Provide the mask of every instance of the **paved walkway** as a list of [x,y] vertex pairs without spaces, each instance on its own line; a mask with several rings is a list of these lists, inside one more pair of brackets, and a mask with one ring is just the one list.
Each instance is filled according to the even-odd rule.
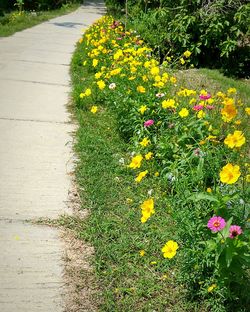
[[70,179],[67,174],[72,169],[68,162],[72,152],[68,143],[71,139],[70,134],[72,128],[66,108],[70,87],[69,66],[75,43],[80,37],[81,30],[91,24],[104,13],[103,2],[99,1],[90,2],[84,2],[87,3],[75,12],[49,21],[6,38],[0,38],[0,221],[0,312],[36,312],[63,311],[63,264],[62,260],[63,250],[63,244],[58,237],[58,231],[49,227],[32,225],[24,220],[42,217],[56,218],[67,211],[67,197],[70,184]]

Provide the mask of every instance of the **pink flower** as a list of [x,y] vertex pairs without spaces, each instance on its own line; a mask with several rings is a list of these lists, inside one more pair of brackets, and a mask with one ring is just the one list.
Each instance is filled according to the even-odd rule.
[[122,40],[122,37],[118,37],[118,38],[115,39],[117,40]]
[[202,110],[204,107],[203,105],[195,105],[194,107],[193,105],[193,110],[198,111]]
[[209,93],[208,93],[205,95],[202,94],[198,97],[202,100],[207,100],[212,97],[211,96]]
[[151,119],[144,122],[144,127],[148,127],[154,124],[154,120]]
[[212,105],[207,105],[206,108],[210,110],[214,109],[214,106]]
[[222,217],[218,216],[215,216],[211,218],[210,219],[207,224],[207,227],[213,232],[217,232],[221,230],[226,226],[226,222],[225,221]]
[[231,225],[229,231],[229,237],[233,239],[234,238],[241,234],[242,234],[242,230],[240,226],[236,225]]

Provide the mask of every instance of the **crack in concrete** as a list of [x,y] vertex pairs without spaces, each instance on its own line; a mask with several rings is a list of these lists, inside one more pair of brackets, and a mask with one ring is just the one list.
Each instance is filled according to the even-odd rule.
[[69,64],[59,63],[53,63],[49,62],[37,61],[28,60],[18,59],[14,59],[14,61],[20,62],[35,63],[43,64],[56,65],[69,67],[70,66]]
[[44,123],[61,124],[68,124],[72,125],[72,122],[70,121],[60,121],[46,120],[30,119],[13,118],[4,117],[0,117],[0,120],[18,121],[29,122],[35,122]]
[[65,87],[69,87],[69,85],[67,84],[60,84],[56,83],[44,82],[37,81],[27,80],[16,79],[6,78],[0,78],[0,80],[9,81],[23,82],[28,83],[33,83],[46,85],[61,86]]

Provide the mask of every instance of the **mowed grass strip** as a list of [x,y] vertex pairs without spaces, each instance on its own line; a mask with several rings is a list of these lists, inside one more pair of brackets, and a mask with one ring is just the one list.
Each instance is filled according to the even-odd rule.
[[31,12],[24,12],[20,14],[16,11],[11,13],[5,14],[2,18],[0,15],[0,37],[6,37],[12,35],[16,32],[26,29],[41,23],[53,18],[70,13],[77,9],[81,5],[77,4],[71,4],[56,10],[47,11]]
[[250,96],[250,79],[235,79],[228,77],[224,76],[219,70],[214,70],[203,68],[199,69],[194,69],[182,70],[177,72],[178,82],[179,85],[185,85],[191,88],[195,85],[197,89],[205,89],[214,94],[219,91],[222,91],[226,93],[227,89],[232,88],[237,88],[237,93],[242,100],[247,104],[249,100]]

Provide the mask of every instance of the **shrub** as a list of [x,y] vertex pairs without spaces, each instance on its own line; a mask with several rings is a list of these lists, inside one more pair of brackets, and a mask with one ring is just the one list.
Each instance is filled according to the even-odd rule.
[[[167,54],[181,55],[187,48],[192,52],[192,61],[195,66],[208,66],[212,68],[222,68],[228,74],[232,74],[242,77],[249,77],[250,59],[249,60],[250,51],[249,41],[250,31],[250,4],[245,0],[239,0],[235,1],[229,0],[202,1],[198,0],[160,1],[143,1],[135,2],[131,0],[129,2],[129,20],[140,32],[150,46],[160,54],[160,59],[163,60]],[[113,2],[108,0],[107,4],[109,8],[113,6]],[[121,4],[124,7],[125,0]]]

